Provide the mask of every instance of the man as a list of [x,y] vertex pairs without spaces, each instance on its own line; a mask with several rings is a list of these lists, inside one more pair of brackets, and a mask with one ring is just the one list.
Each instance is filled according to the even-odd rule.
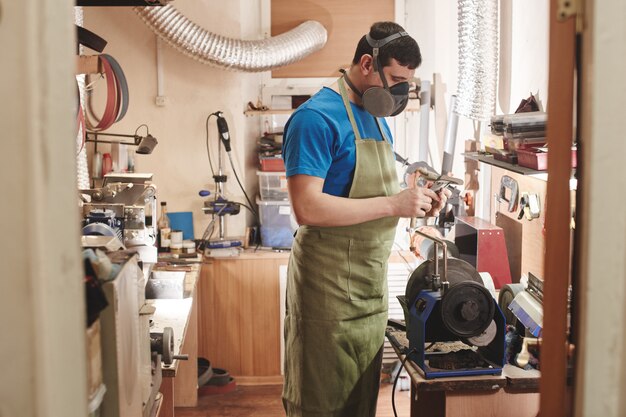
[[387,314],[387,264],[399,217],[435,216],[448,199],[446,194],[419,187],[400,191],[394,163],[390,129],[382,117],[399,114],[406,105],[410,81],[421,62],[419,46],[400,26],[391,22],[379,22],[372,26],[369,33],[360,40],[351,66],[332,86],[324,88],[295,111],[285,128],[283,157],[285,161],[290,199],[296,219],[300,225],[293,244],[288,270],[285,330],[285,379],[283,403],[288,416],[366,417],[375,415]]

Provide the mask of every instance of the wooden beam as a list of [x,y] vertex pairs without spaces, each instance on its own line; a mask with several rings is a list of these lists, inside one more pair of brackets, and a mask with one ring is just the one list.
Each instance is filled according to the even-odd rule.
[[569,408],[566,396],[567,388],[567,309],[568,287],[570,279],[570,219],[571,215],[569,185],[571,174],[571,147],[573,135],[574,79],[575,61],[575,16],[562,21],[557,19],[558,0],[550,0],[550,39],[547,136],[549,145],[546,226],[546,245],[544,295],[544,321],[541,371],[540,392],[540,416],[547,417],[565,416]]

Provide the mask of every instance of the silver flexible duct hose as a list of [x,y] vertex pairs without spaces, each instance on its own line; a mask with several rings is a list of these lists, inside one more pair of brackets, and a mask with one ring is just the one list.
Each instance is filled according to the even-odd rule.
[[479,121],[488,120],[495,110],[495,103],[498,65],[498,0],[458,0],[458,42],[459,64],[456,112],[460,115]]
[[287,32],[267,39],[247,41],[228,38],[212,33],[194,23],[170,5],[161,7],[135,7],[134,10],[157,35],[182,53],[203,63],[223,68],[247,72],[255,72],[271,70],[300,60],[323,47],[327,39],[327,30],[317,21],[307,21]]

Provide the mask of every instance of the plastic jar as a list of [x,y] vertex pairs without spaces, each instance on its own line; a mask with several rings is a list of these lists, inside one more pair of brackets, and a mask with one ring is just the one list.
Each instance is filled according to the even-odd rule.
[[196,246],[194,241],[188,240],[184,240],[182,244],[183,246],[183,253],[188,254],[192,254],[196,252]]
[[181,243],[171,243],[170,246],[170,253],[175,254],[179,254],[183,253],[183,244]]
[[173,230],[170,232],[170,236],[171,244],[178,244],[178,243],[182,244],[183,240],[183,232],[180,230]]

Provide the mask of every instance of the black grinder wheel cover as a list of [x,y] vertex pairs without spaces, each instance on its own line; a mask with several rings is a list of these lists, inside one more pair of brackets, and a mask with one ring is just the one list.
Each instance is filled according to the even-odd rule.
[[490,324],[494,316],[495,310],[495,303],[489,291],[481,284],[471,281],[464,281],[451,286],[444,294],[441,301],[441,310],[442,320],[447,329],[454,334],[464,338],[469,338],[478,336],[485,331]]
[[[407,284],[405,295],[408,303],[413,303],[422,290],[429,290],[432,286],[430,278],[434,270],[434,259],[429,259],[418,266],[412,273]],[[468,262],[455,258],[448,258],[447,263],[447,279],[451,286],[464,281],[472,281],[482,285],[482,280],[478,272]],[[442,274],[443,270],[443,259],[439,259],[439,273]]]

